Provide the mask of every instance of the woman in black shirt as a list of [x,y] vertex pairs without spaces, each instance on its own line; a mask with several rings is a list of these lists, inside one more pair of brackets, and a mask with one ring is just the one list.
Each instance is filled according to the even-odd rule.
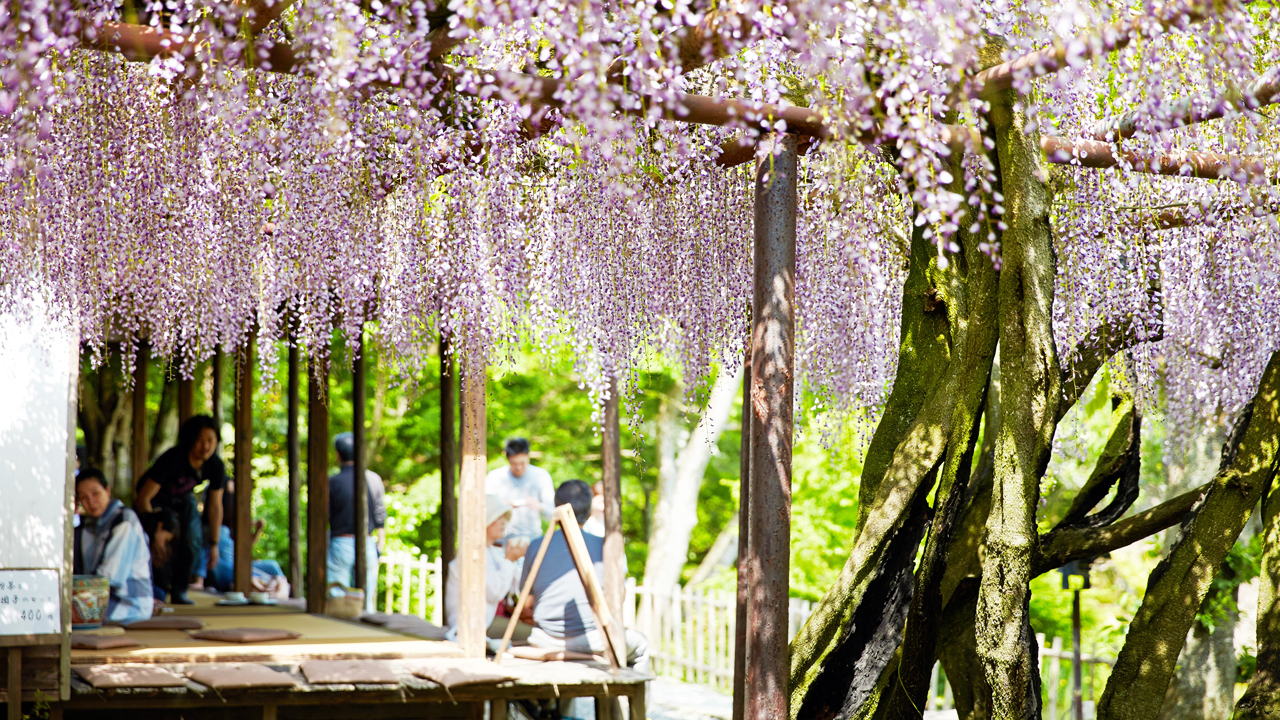
[[[172,604],[192,604],[185,594],[201,553],[203,537],[200,515],[194,489],[204,481],[208,481],[209,520],[213,527],[220,527],[222,520],[222,495],[225,484],[225,469],[222,461],[216,454],[218,435],[212,417],[199,414],[188,419],[180,428],[177,445],[164,452],[140,478],[135,499],[136,510],[141,516],[153,518],[152,522],[143,525],[153,526],[157,518],[161,524],[172,524],[175,546],[167,557],[153,558],[153,580],[158,596],[167,591]],[[219,551],[214,544],[209,566],[217,565]]]

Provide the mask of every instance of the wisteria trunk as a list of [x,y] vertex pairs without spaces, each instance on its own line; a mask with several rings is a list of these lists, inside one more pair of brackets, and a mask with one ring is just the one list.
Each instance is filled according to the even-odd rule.
[[1235,719],[1240,720],[1280,720],[1280,477],[1274,477],[1262,504],[1263,532],[1263,553],[1259,578],[1257,621],[1257,669],[1247,690],[1236,706]]
[[[1185,638],[1221,564],[1256,506],[1274,482],[1280,457],[1280,352],[1273,354],[1260,382],[1258,392],[1240,418],[1224,450],[1220,468],[1203,499],[1198,503],[1167,557],[1151,573],[1143,603],[1132,622],[1098,707],[1099,720],[1154,720],[1158,714]],[[1260,622],[1259,637],[1264,633]]]
[[[1056,266],[1049,223],[1050,200],[1039,142],[1034,119],[1024,114],[1028,102],[1009,89],[991,97],[990,119],[995,138],[998,173],[1005,201],[1007,228],[1001,237],[1001,268],[999,300],[1000,355],[1003,397],[1003,420],[996,434],[993,489],[982,563],[982,578],[977,607],[976,645],[992,690],[992,717],[1002,720],[1039,717],[1039,679],[1029,615],[1029,585],[1032,555],[1037,549],[1036,511],[1039,498],[1039,482],[1048,464],[1061,396],[1061,374],[1052,326],[1053,291]],[[1000,43],[992,43],[983,52],[998,53]]]

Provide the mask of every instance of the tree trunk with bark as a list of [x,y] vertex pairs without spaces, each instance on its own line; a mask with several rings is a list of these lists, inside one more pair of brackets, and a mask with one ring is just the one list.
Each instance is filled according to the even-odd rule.
[[1220,469],[1201,500],[1196,504],[1169,554],[1160,562],[1150,576],[1144,601],[1132,622],[1098,708],[1099,720],[1143,720],[1157,717],[1187,633],[1219,567],[1256,506],[1275,480],[1280,454],[1280,352],[1274,353],[1263,375],[1256,395],[1244,412],[1224,449]]
[[1263,537],[1257,612],[1257,669],[1248,688],[1236,706],[1234,720],[1280,720],[1280,478],[1274,475],[1262,503]]

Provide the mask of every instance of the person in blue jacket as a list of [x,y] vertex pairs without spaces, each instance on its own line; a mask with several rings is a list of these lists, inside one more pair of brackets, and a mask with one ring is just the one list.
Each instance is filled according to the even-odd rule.
[[73,560],[74,574],[103,576],[109,579],[110,592],[105,620],[125,623],[152,617],[154,607],[150,561],[151,557],[147,537],[137,515],[119,500],[112,498],[109,486],[101,472],[93,469],[82,469],[76,479],[76,498],[80,511],[80,521],[74,532]]

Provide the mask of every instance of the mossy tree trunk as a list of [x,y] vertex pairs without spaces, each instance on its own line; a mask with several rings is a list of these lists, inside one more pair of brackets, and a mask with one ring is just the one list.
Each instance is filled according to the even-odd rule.
[[1263,534],[1263,552],[1259,578],[1257,622],[1257,663],[1255,673],[1247,690],[1236,705],[1235,720],[1280,720],[1280,476],[1273,475],[1269,488],[1262,504]]
[[1275,480],[1280,454],[1280,352],[1276,352],[1264,372],[1256,395],[1241,417],[1224,450],[1220,468],[1204,496],[1191,513],[1170,553],[1160,562],[1150,576],[1143,603],[1132,622],[1098,707],[1099,720],[1144,720],[1157,718],[1179,654],[1198,610],[1209,591],[1214,576],[1256,506]]

